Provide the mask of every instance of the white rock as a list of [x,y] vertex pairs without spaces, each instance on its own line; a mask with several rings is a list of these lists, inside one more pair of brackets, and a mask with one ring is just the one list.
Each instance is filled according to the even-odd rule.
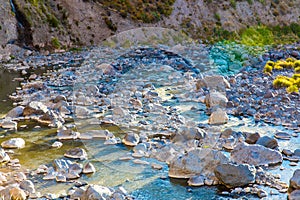
[[14,138],[10,139],[1,143],[1,146],[4,148],[23,148],[25,147],[25,143],[24,139],[20,138]]
[[224,124],[228,122],[229,118],[226,112],[219,108],[217,108],[217,110],[212,113],[209,119],[209,124],[215,125]]

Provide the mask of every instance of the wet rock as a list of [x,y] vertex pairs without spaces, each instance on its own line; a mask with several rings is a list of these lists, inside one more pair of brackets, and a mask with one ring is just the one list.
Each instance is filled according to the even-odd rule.
[[151,166],[153,169],[160,170],[164,167],[163,166],[155,163],[152,163]]
[[109,188],[97,185],[89,185],[85,192],[83,196],[83,200],[97,200],[104,199],[102,200],[109,199],[112,194],[113,194],[112,192]]
[[198,175],[190,177],[188,181],[188,185],[198,187],[196,186],[201,186],[205,185],[205,177],[200,175]]
[[60,141],[56,141],[50,146],[53,148],[61,148],[63,144],[64,143],[58,142]]
[[71,158],[78,159],[82,160],[87,159],[87,154],[85,150],[81,148],[77,147],[72,149],[71,149],[67,151],[64,155],[66,157]]
[[93,164],[89,162],[85,164],[83,168],[83,173],[86,174],[92,173],[96,172],[96,170]]
[[258,144],[264,146],[268,148],[275,149],[278,147],[278,143],[277,140],[268,136],[262,136],[264,137],[260,137],[257,141],[256,144]]
[[82,139],[94,139],[92,138],[107,139],[112,138],[115,136],[112,133],[107,130],[89,130],[89,131],[82,133],[81,133],[79,138]]
[[217,165],[221,164],[226,163],[229,161],[228,159],[222,152],[214,150],[208,149],[196,148],[198,149],[193,149],[189,151],[185,154],[177,156],[170,161],[169,174],[170,177],[175,178],[189,178],[197,174],[201,174],[207,176],[214,176],[214,170]]
[[10,129],[17,130],[17,122],[16,122],[9,118],[4,119],[1,123],[1,127],[5,129]]
[[223,110],[219,108],[217,110],[213,112],[209,118],[209,124],[213,125],[217,125],[224,124],[228,122],[229,118],[226,112]]
[[58,182],[66,182],[67,181],[67,177],[65,175],[59,174],[57,176],[56,174],[55,180]]
[[290,180],[289,184],[289,188],[291,191],[296,190],[300,190],[300,169],[296,169],[298,170],[295,170],[291,179]]
[[0,148],[0,163],[9,161],[10,159],[9,155],[3,150],[5,149]]
[[294,153],[290,150],[288,149],[284,149],[283,148],[282,153],[287,156],[292,156],[293,154]]
[[255,144],[256,145],[249,145],[245,143],[239,143],[241,144],[237,145],[231,153],[231,159],[235,162],[239,164],[247,164],[256,166],[265,165],[269,164],[269,165],[281,163],[283,160],[282,155],[278,151],[269,149],[263,146]]
[[140,138],[139,135],[138,135],[134,133],[127,133],[125,137],[124,137],[122,141],[125,145],[130,146],[136,146],[139,142]]
[[69,174],[77,174],[80,178],[79,173],[80,175],[83,170],[83,168],[82,164],[74,163],[70,165],[68,171]]
[[18,106],[14,108],[7,113],[6,118],[16,118],[22,116],[23,114],[24,107],[22,106]]
[[245,142],[249,144],[255,144],[258,139],[260,138],[260,134],[258,132],[252,133],[246,132],[242,134],[246,135],[245,136]]
[[299,200],[300,198],[300,190],[295,190],[291,192],[288,197],[289,200]]
[[212,92],[210,93],[206,96],[204,102],[205,100],[205,103],[208,108],[219,107],[226,108],[228,100],[225,95],[219,92]]
[[24,139],[20,138],[12,138],[8,140],[1,143],[1,146],[4,148],[23,148],[25,147],[25,143]]
[[245,164],[236,165],[228,163],[229,164],[222,164],[217,166],[214,171],[216,176],[227,188],[241,187],[255,182],[255,168]]
[[47,113],[48,109],[46,105],[45,105],[41,102],[35,101],[30,102],[25,108],[24,107],[23,114],[24,116],[37,115],[41,115]]
[[23,180],[20,184],[20,188],[29,193],[34,193],[36,192],[35,187],[32,181],[30,180]]
[[285,140],[289,140],[291,137],[291,135],[285,132],[279,132],[275,133],[275,138]]
[[80,133],[78,132],[76,132],[70,129],[62,128],[58,130],[57,131],[57,138],[60,140],[72,140],[76,139],[80,137]]
[[64,159],[55,159],[53,162],[54,169],[58,172],[63,173],[67,173],[69,171],[69,167],[74,163],[72,161]]

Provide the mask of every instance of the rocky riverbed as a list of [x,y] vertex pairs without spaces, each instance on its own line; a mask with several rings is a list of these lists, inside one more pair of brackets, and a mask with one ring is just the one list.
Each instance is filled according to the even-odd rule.
[[[200,44],[189,46],[146,46],[129,49],[101,47],[77,54],[67,53],[44,56],[36,55],[28,56],[24,62],[19,58],[3,64],[6,68],[19,69],[23,77],[14,79],[21,84],[10,97],[14,102],[15,107],[1,120],[2,133],[1,144],[1,161],[2,165],[0,194],[6,197],[12,196],[19,199],[34,198],[53,199],[57,198],[76,199],[172,199],[176,194],[184,198],[233,198],[245,196],[252,198],[283,199],[289,195],[291,200],[299,198],[299,178],[297,168],[300,157],[299,124],[299,94],[286,94],[285,90],[274,90],[271,83],[275,75],[267,76],[263,74],[263,66],[269,59],[274,60],[290,57],[299,58],[299,43],[278,50],[262,51],[260,55],[252,56],[245,50],[237,45],[228,46],[219,44],[212,46]],[[45,67],[44,74],[39,74],[31,69]],[[206,186],[214,186],[220,188],[216,191]],[[176,190],[182,178],[181,190]],[[28,137],[28,129],[32,135]]]

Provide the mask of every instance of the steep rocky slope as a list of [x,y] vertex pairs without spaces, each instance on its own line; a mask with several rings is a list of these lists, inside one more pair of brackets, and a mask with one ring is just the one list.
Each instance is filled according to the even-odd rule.
[[[122,31],[138,27],[149,26],[157,26],[182,30],[195,38],[212,40],[221,37],[228,37],[234,34],[239,35],[240,31],[245,29],[251,26],[264,25],[280,31],[284,27],[289,27],[285,30],[294,34],[300,31],[300,0],[226,0],[222,1],[204,0],[195,0],[143,1],[136,0],[132,1],[121,1],[117,0],[108,2],[100,0],[80,0],[76,1],[60,0],[11,0],[16,8],[16,17],[23,28],[18,31],[18,38],[20,43],[36,49],[49,48],[61,48],[68,47],[96,45],[109,36]],[[0,26],[9,27],[7,24],[12,24],[11,30],[16,29],[17,21],[7,22],[12,19],[11,8],[8,1],[1,0],[2,2],[1,12],[11,16],[8,18],[3,17],[0,21]],[[2,44],[7,43],[14,36],[4,32],[1,39]]]

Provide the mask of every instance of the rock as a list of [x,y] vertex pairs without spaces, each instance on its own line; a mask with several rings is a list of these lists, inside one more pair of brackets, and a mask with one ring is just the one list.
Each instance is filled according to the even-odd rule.
[[269,196],[267,195],[269,194],[265,191],[261,189],[259,189],[257,193],[258,197],[261,198]]
[[76,174],[79,176],[77,177],[81,177],[78,175],[81,174],[82,170],[83,172],[83,168],[82,164],[74,163],[70,165],[68,171],[69,174]]
[[195,175],[197,176],[192,176],[188,181],[188,185],[193,186],[197,186],[195,187],[200,186],[206,185],[205,184],[205,177],[200,175]]
[[1,146],[4,148],[23,148],[25,147],[25,143],[24,139],[20,138],[12,138],[8,140],[1,143]]
[[254,144],[256,145],[249,145],[245,143],[239,143],[234,149],[231,153],[231,160],[239,164],[247,164],[256,166],[265,165],[269,165],[281,163],[283,160],[281,153],[275,150],[272,150],[260,145]]
[[217,107],[226,108],[228,100],[225,95],[219,92],[212,92],[208,94],[207,94],[204,101],[205,101],[205,103],[208,108],[212,108]]
[[80,139],[91,139],[95,138],[104,139],[108,139],[114,137],[114,135],[110,132],[107,130],[90,130],[86,132],[80,134]]
[[25,191],[29,192],[30,193],[34,193],[36,192],[35,187],[32,181],[30,180],[23,180],[20,184],[20,188],[24,190]]
[[84,165],[83,172],[84,174],[95,173],[96,171],[96,170],[93,164],[89,162],[88,163]]
[[17,130],[17,122],[13,121],[9,118],[4,119],[1,123],[1,127],[5,129],[10,129]]
[[204,87],[209,89],[210,91],[214,90],[222,92],[224,92],[226,88],[230,88],[230,84],[229,83],[223,76],[215,75],[213,76],[206,76],[202,79],[198,80],[196,84],[196,89],[199,90],[199,89]]
[[288,197],[289,200],[299,200],[300,198],[300,190],[295,190],[291,192]]
[[60,140],[72,140],[76,139],[80,137],[80,133],[78,132],[76,132],[70,129],[62,128],[58,130],[57,131],[57,138]]
[[245,136],[245,142],[249,144],[255,144],[260,137],[260,134],[258,132],[252,133],[247,132],[243,133]]
[[216,176],[227,188],[241,187],[255,182],[255,172],[256,172],[255,168],[245,164],[236,165],[228,163],[229,164],[222,164],[217,166],[214,171]]
[[275,149],[278,147],[278,143],[277,140],[268,136],[262,136],[264,137],[260,137],[257,141],[256,144],[258,144],[264,146],[268,148]]
[[160,170],[164,167],[163,166],[155,163],[152,163],[151,166],[153,169]]
[[103,63],[99,65],[98,64],[95,68],[98,70],[101,70],[103,74],[108,75],[114,75],[116,72],[114,68],[114,67],[107,63]]
[[57,103],[61,101],[67,101],[67,100],[66,96],[62,95],[58,95],[53,99],[53,103]]
[[113,194],[111,190],[109,188],[97,185],[89,185],[85,192],[83,196],[83,200],[104,200],[109,199],[112,194]]
[[9,161],[10,159],[9,155],[3,150],[5,149],[0,148],[0,163]]
[[72,149],[71,149],[67,151],[64,155],[66,157],[71,158],[78,159],[82,160],[87,159],[87,154],[85,150],[81,148],[77,147]]
[[22,106],[18,106],[14,108],[7,113],[6,118],[16,118],[22,116],[23,114],[24,107]]
[[291,135],[287,133],[283,132],[278,132],[276,133],[275,134],[275,138],[285,140],[289,140],[291,137]]
[[30,102],[25,108],[24,107],[23,114],[24,116],[37,115],[41,115],[47,113],[48,109],[46,105],[45,105],[41,102],[35,101]]
[[292,156],[293,154],[294,153],[290,150],[288,149],[284,149],[283,148],[282,153],[287,156]]
[[56,171],[60,173],[67,173],[69,171],[69,167],[74,163],[72,161],[64,159],[55,159],[53,162],[53,166]]
[[213,125],[217,125],[224,124],[228,122],[229,118],[226,112],[219,108],[217,108],[217,110],[213,112],[209,118],[208,123],[209,121],[209,124]]
[[296,190],[300,190],[300,169],[296,169],[298,170],[295,170],[291,179],[290,180],[289,184],[289,188],[291,191]]
[[[66,182],[67,181],[67,177],[65,175],[59,174],[58,175],[57,174],[55,178],[57,182]],[[78,178],[78,177],[77,176],[77,178]]]
[[300,149],[295,149],[294,151],[294,155],[298,157],[300,157]]
[[134,133],[127,133],[125,137],[124,137],[122,141],[125,145],[130,146],[135,146],[139,143],[139,139],[140,139],[139,135],[138,135]]
[[14,187],[9,190],[10,198],[12,200],[26,200],[27,198],[27,196],[25,192],[23,192],[25,191],[17,187]]
[[175,178],[189,178],[195,175],[199,174],[207,176],[207,175],[212,176],[214,176],[214,171],[216,166],[220,164],[227,163],[229,160],[222,152],[214,150],[208,149],[196,148],[198,149],[193,149],[187,152],[186,154],[177,156],[170,161],[169,174],[170,177]]
[[56,141],[50,146],[53,148],[61,148],[63,144],[64,143],[58,142],[60,141]]

